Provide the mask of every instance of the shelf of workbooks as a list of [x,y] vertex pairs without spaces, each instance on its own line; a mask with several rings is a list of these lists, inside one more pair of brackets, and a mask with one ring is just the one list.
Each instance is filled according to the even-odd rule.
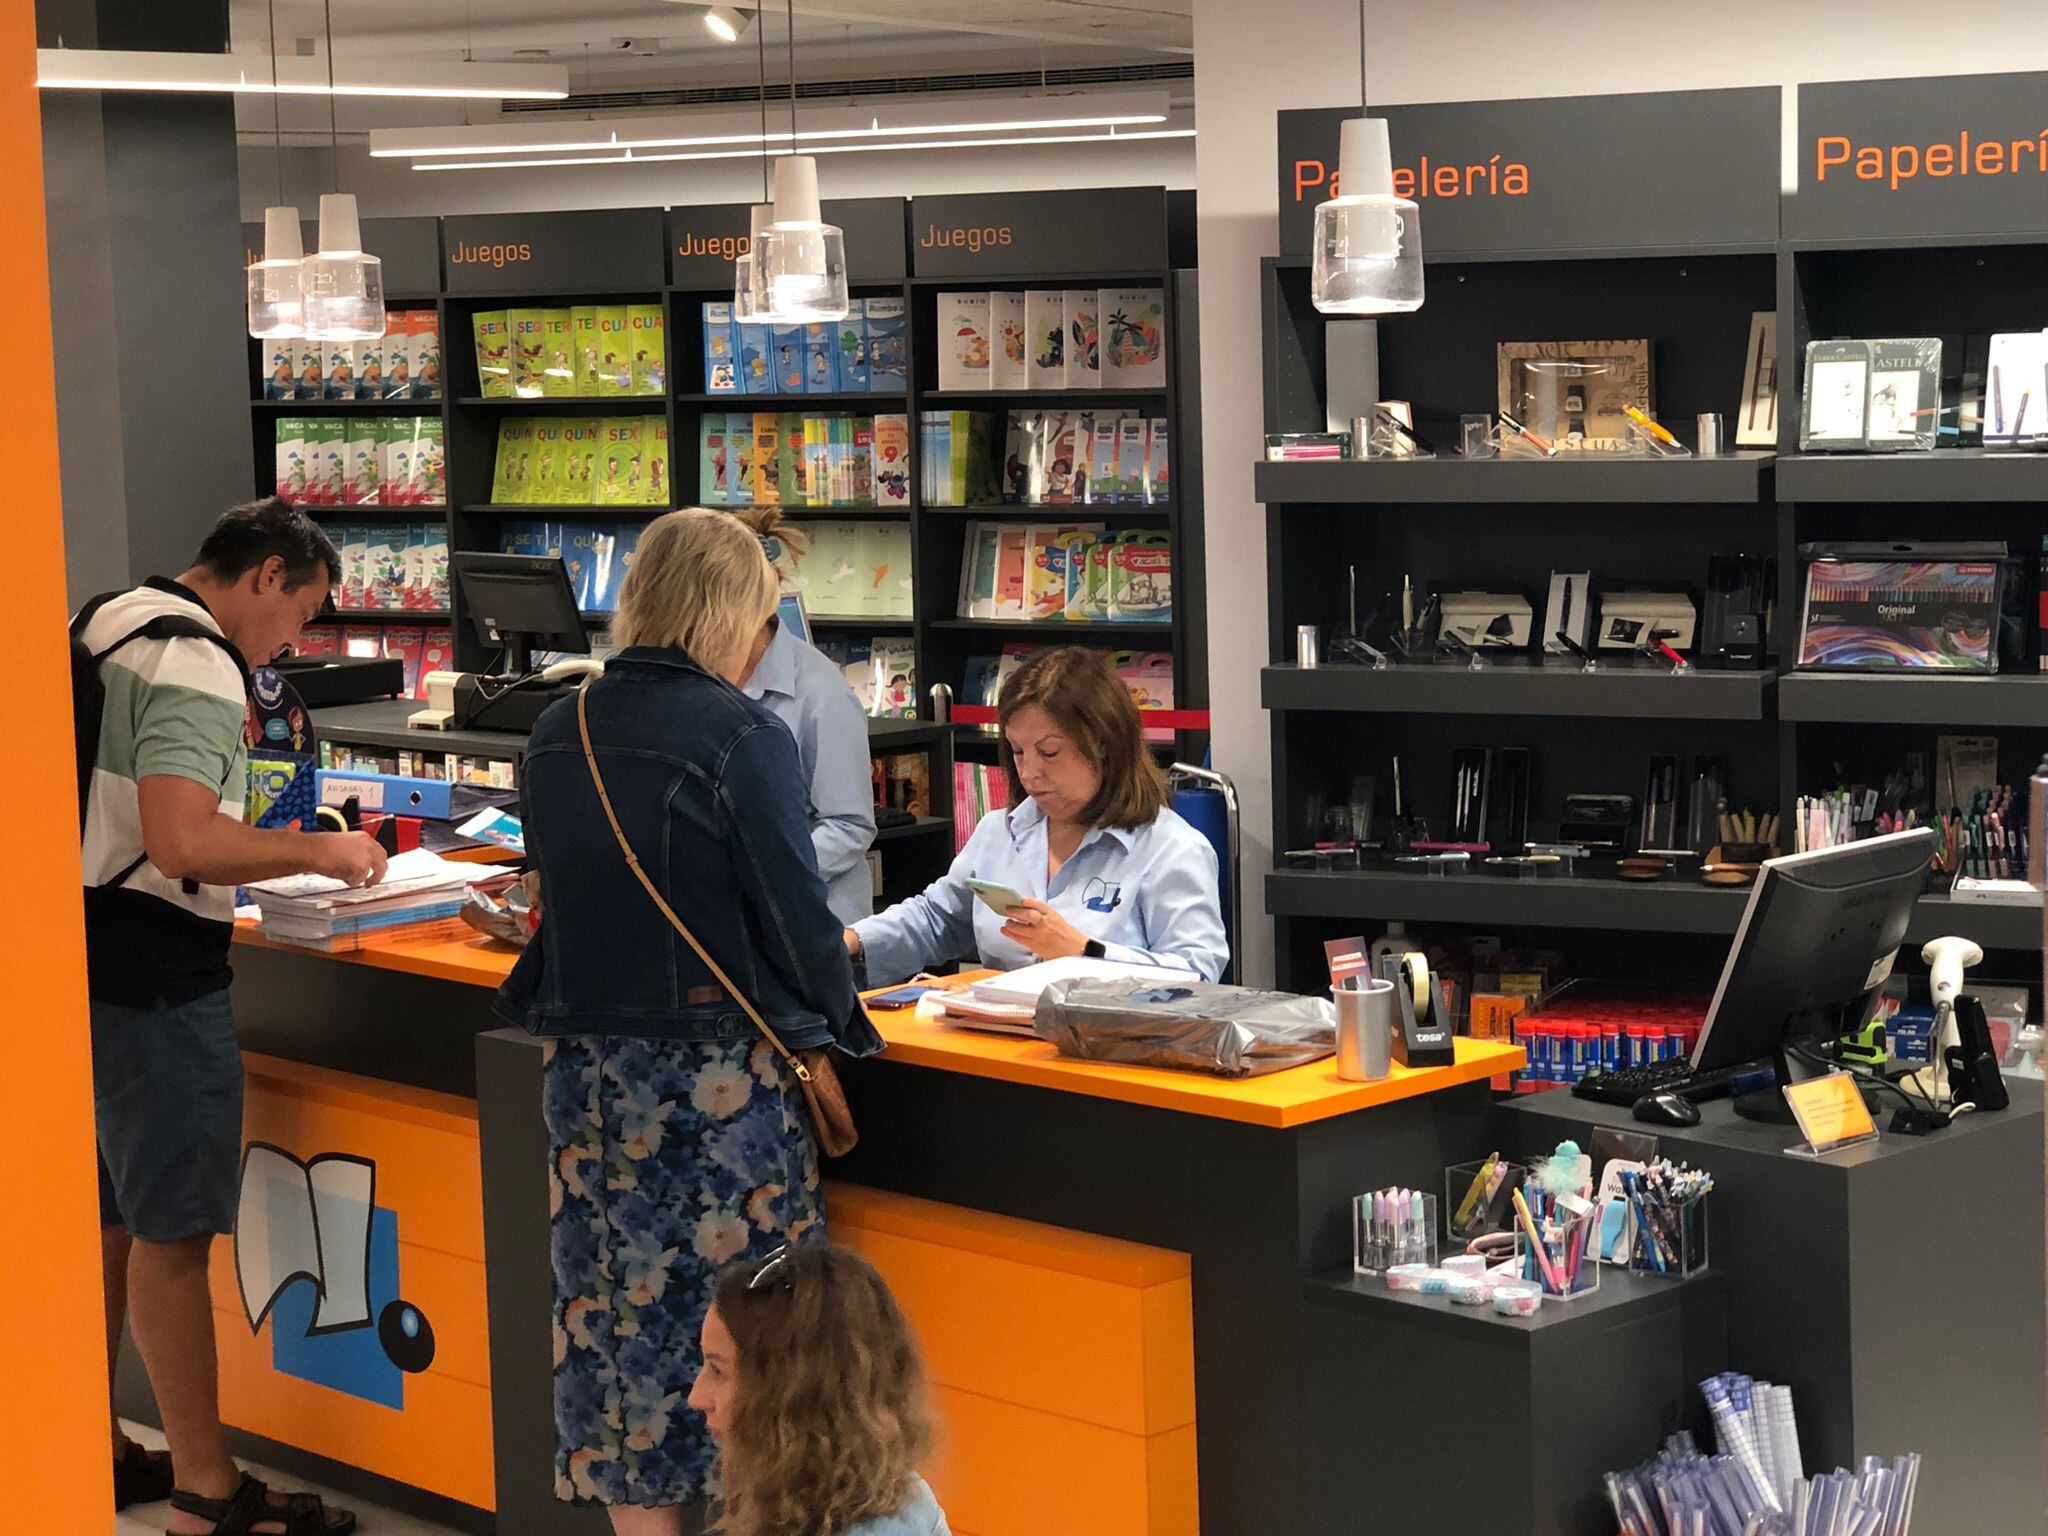
[[[1944,824],[1943,870],[1913,921],[1914,939],[1957,931],[2007,953],[2038,943],[2039,910],[1945,892],[1948,876],[1999,879],[2010,864],[1969,852],[1974,828],[2015,824],[2028,775],[2048,747],[2040,594],[2048,549],[2048,426],[2035,407],[2048,358],[2048,233],[2011,235],[2048,205],[1969,218],[1847,182],[1780,197],[1779,106],[1772,92],[1600,98],[1608,119],[1650,113],[1597,173],[1559,160],[1538,192],[1423,203],[1426,302],[1415,312],[1368,319],[1319,314],[1312,303],[1309,228],[1320,195],[1287,182],[1332,167],[1341,112],[1281,114],[1281,251],[1262,274],[1267,448],[1254,477],[1267,512],[1268,652],[1261,682],[1273,723],[1274,867],[1266,880],[1282,986],[1317,985],[1326,941],[1390,919],[1425,924],[1424,942],[1492,936],[1558,953],[1573,974],[1711,979],[1745,894],[1736,869],[1718,891],[1682,859],[1645,859],[1624,883],[1615,857],[1595,856],[1599,880],[1524,855],[1529,842],[1705,850],[1728,836],[1717,814],[1791,824],[1801,803],[1837,805],[1853,837],[1912,820]],[[1967,579],[1968,641],[1940,668],[1825,667],[1809,619],[1846,591],[1811,569],[1857,545]],[[1714,192],[1675,208],[1616,167],[1647,155],[1697,117],[1721,120]],[[1396,160],[1470,125],[1540,144],[1558,128],[1541,102],[1391,109]],[[1809,342],[1831,363],[1827,442],[1804,429]],[[1861,359],[1855,441],[1843,431],[1837,386]],[[1687,667],[1629,641],[1667,628]],[[1800,112],[1801,155],[1810,156],[1828,113]],[[1352,458],[1352,419],[1374,423],[1372,446]],[[1950,808],[1961,808],[1961,854],[1948,853]]]
[[[429,337],[427,354],[403,341],[404,392],[394,392],[390,360],[376,357],[378,399],[344,397],[322,355],[317,398],[297,399],[303,359],[251,351],[256,483],[305,500],[341,543],[347,568],[336,628],[357,649],[410,644],[415,619],[465,668],[489,660],[446,579],[449,550],[556,550],[568,561],[588,623],[601,632],[644,521],[677,504],[782,509],[786,568],[803,591],[821,646],[839,658],[875,709],[920,712],[931,681],[987,688],[1030,647],[1067,637],[1114,651],[1144,703],[1205,706],[1192,274],[1169,265],[1158,188],[997,196],[995,218],[1035,255],[987,281],[930,270],[932,246],[909,240],[909,205],[897,198],[827,203],[846,232],[855,308],[837,327],[732,329],[723,314],[747,223],[745,205],[374,221],[394,293],[392,338]],[[1057,345],[1073,332],[1070,293],[1084,317],[1079,335],[1095,349],[1103,294],[1134,287],[1155,304],[1125,329],[1168,365],[1138,387],[1075,386],[964,389],[938,374],[938,348],[928,334],[941,294],[1002,291],[1023,303],[1058,284]],[[1019,573],[1053,542],[1099,529],[1136,558],[1127,582],[1106,562],[1092,593],[1077,561],[1073,611],[1099,624],[1159,626],[1119,632],[1066,627],[1067,601],[1026,612]],[[1000,614],[960,597],[962,562],[983,530],[1009,580]],[[1097,422],[1109,410],[1146,426],[1122,442]],[[950,198],[919,200],[924,222],[948,223]],[[1011,457],[1034,464],[1016,491],[1000,485]],[[351,355],[346,369],[360,389],[371,358]],[[1012,442],[1013,414],[1036,424]]]
[[[919,276],[911,286],[915,404],[923,427],[923,492],[915,525],[925,656],[965,709],[992,705],[1002,678],[1036,648],[1069,641],[1106,650],[1142,708],[1192,710],[1206,708],[1206,649],[1201,630],[1199,446],[1193,402],[1198,374],[1194,275],[1166,267],[1137,271],[1105,250],[1099,269],[1076,264],[1035,276]],[[963,727],[962,756],[989,762],[997,746],[992,731]],[[1163,754],[1199,760],[1205,737],[1188,731],[1157,742]]]

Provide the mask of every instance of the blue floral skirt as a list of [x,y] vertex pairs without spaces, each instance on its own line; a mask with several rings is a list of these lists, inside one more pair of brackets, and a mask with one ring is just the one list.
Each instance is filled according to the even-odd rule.
[[800,1092],[764,1040],[688,1044],[599,1035],[549,1041],[543,1093],[550,1145],[557,1498],[588,1504],[661,1506],[705,1497],[715,1452],[702,1421],[686,1404],[701,1361],[700,1331],[719,1272],[742,1259],[764,1256],[781,1243],[824,1238],[816,1152]]

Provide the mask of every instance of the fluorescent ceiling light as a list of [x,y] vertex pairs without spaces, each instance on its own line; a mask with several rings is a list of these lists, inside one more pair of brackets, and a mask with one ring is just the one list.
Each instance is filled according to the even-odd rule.
[[708,9],[703,18],[704,26],[713,36],[726,43],[735,43],[747,28],[752,17],[727,6],[713,6]]
[[764,136],[753,113],[735,112],[622,120],[600,135],[586,129],[581,137],[566,137],[559,127],[496,126],[371,131],[371,156],[380,159],[586,153],[868,139],[904,138],[939,134],[998,133],[1143,125],[1168,121],[1168,104],[1163,92],[1028,99],[1014,98],[890,109],[886,115],[847,108],[808,114],[813,125],[797,132],[770,129]]
[[[807,146],[801,153],[812,155],[1046,145],[1123,143],[1138,140],[1194,138],[1193,127],[1129,132],[1110,131],[1090,134],[1012,136]],[[788,156],[797,152],[786,147],[642,154],[630,150],[614,155],[568,157],[500,158],[466,161],[436,160],[416,162],[411,168],[416,171],[442,171],[638,164],[739,159]]]
[[277,83],[271,83],[271,59],[254,55],[62,49],[38,49],[38,86],[43,89],[235,94],[508,100],[559,100],[568,97],[567,70],[554,66],[335,61],[334,82],[330,91],[326,58],[282,57],[277,60]]

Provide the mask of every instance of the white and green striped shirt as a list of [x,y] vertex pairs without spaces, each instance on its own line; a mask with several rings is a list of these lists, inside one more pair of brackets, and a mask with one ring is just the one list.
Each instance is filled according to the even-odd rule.
[[[247,708],[244,678],[223,648],[197,638],[138,639],[106,658],[99,671],[106,696],[82,844],[83,875],[87,889],[88,953],[93,997],[135,1006],[188,1000],[227,985],[233,913],[232,886],[184,886],[145,861],[118,889],[102,888],[143,853],[137,785],[143,777],[170,775],[189,779],[219,793],[219,811],[239,820],[245,813],[247,768],[243,734]],[[96,653],[158,616],[177,615],[218,631],[219,625],[196,595],[175,582],[156,579],[103,605],[83,631],[82,642]]]

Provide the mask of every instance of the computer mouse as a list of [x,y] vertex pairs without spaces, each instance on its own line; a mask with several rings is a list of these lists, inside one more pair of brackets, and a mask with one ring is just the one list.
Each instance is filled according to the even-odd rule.
[[1697,1125],[1701,1118],[1700,1110],[1696,1103],[1680,1094],[1666,1090],[1637,1099],[1632,1108],[1633,1117],[1639,1121],[1672,1126],[1687,1127]]

